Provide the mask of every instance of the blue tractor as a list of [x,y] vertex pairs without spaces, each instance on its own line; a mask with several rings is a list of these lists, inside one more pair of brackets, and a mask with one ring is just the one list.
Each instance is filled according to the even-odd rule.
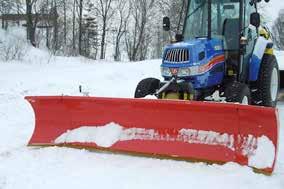
[[[203,101],[212,100],[217,101],[214,95],[218,94],[219,100],[223,100],[228,102],[271,107],[275,107],[277,103],[277,99],[280,87],[280,77],[278,64],[273,51],[273,43],[271,39],[270,32],[266,28],[261,26],[260,15],[258,12],[258,4],[262,0],[189,0],[182,34],[176,34],[176,41],[165,47],[162,60],[161,71],[164,81],[153,78],[148,78],[141,81],[138,85],[135,92],[135,98],[143,98],[149,95],[154,95],[160,99],[174,99]],[[170,19],[166,16],[163,20],[163,27],[165,31],[170,31]],[[268,3],[270,0],[264,0]]]

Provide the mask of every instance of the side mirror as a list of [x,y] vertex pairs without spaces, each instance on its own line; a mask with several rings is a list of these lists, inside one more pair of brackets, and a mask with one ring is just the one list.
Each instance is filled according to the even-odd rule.
[[170,26],[171,28],[170,24],[171,26],[170,22],[170,18],[168,17],[164,17],[163,20],[163,27],[164,31],[170,31]]
[[260,19],[260,14],[258,13],[252,13],[250,16],[250,24],[256,27],[257,29],[259,27],[261,22]]

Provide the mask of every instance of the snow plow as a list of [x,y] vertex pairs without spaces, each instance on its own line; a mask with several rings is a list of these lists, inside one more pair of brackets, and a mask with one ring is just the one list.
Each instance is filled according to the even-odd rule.
[[272,173],[275,165],[278,145],[278,126],[277,109],[232,104],[200,102],[133,99],[119,99],[88,97],[60,97],[26,97],[34,109],[36,118],[36,126],[32,137],[29,143],[30,146],[62,146],[123,152],[136,154],[171,157],[189,160],[216,163],[236,162],[242,165],[246,165],[268,174]]
[[[270,38],[269,31],[265,28],[260,26],[260,16],[257,12],[257,4],[261,1],[257,0],[246,1],[242,0],[190,0],[188,6],[183,33],[176,36],[176,41],[165,48],[161,67],[161,71],[164,81],[153,78],[143,79],[137,86],[133,99],[57,96],[59,97],[26,97],[34,109],[36,126],[32,137],[29,146],[63,146],[123,152],[134,154],[161,156],[213,163],[221,163],[234,162],[251,167],[258,171],[268,174],[273,172],[277,158],[279,127],[278,114],[276,107],[279,90],[279,67],[273,51],[273,43]],[[163,20],[163,26],[166,32],[170,29],[170,19],[166,16]],[[158,98],[154,100],[142,99],[150,95]]]

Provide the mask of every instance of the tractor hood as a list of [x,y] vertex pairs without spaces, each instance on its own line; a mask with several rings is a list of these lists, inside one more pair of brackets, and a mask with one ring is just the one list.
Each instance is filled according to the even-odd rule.
[[206,38],[201,38],[199,39],[190,40],[186,41],[172,44],[166,46],[163,55],[163,62],[162,66],[165,67],[179,67],[198,66],[206,63],[208,59],[216,54],[222,54],[224,53],[223,49],[223,44],[222,40],[218,39],[213,39],[209,40]]

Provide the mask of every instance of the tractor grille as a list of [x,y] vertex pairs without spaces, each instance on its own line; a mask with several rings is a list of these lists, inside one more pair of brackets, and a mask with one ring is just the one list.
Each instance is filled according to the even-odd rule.
[[165,61],[168,61],[170,63],[182,63],[188,61],[189,61],[189,50],[187,49],[172,49],[167,51],[165,57]]

